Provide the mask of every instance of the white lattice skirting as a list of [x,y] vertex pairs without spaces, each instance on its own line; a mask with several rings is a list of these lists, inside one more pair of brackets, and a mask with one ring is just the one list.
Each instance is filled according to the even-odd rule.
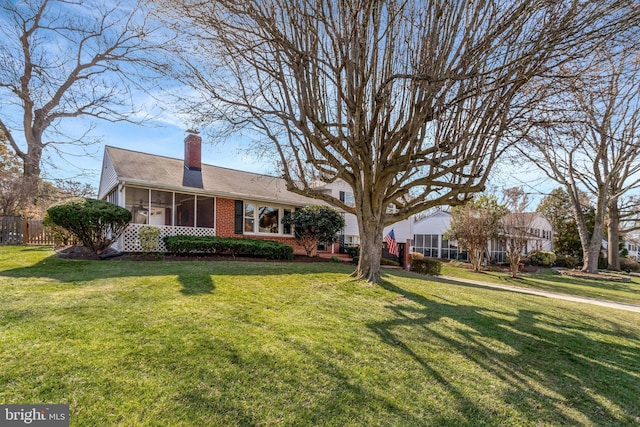
[[[166,248],[163,239],[166,236],[184,235],[199,236],[215,236],[215,229],[211,228],[192,227],[172,226],[155,226],[151,225],[160,229],[159,245],[158,252],[166,252]],[[146,226],[143,224],[130,224],[122,235],[123,243],[123,247],[121,250],[125,252],[142,252],[142,248],[139,240],[138,233],[141,227]]]

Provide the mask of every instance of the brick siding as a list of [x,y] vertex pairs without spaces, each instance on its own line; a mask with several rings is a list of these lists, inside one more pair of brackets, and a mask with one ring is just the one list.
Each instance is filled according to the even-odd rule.
[[295,254],[305,255],[304,247],[298,245],[294,238],[290,237],[279,236],[257,235],[253,234],[251,235],[235,234],[234,225],[235,201],[231,199],[216,197],[216,235],[220,237],[248,238],[255,239],[259,239],[276,241],[293,246]]

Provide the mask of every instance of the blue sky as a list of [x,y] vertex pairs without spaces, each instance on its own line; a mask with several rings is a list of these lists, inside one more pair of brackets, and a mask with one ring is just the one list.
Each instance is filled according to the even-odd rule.
[[[59,168],[53,169],[45,166],[45,175],[51,179],[71,179],[91,184],[98,190],[103,154],[105,145],[180,159],[184,157],[184,140],[187,135],[185,131],[190,127],[186,124],[180,125],[180,118],[176,116],[168,109],[156,120],[149,121],[143,125],[127,123],[94,122],[96,126],[91,135],[102,139],[99,143],[89,147],[91,154],[79,157],[67,156],[65,161],[52,159]],[[203,163],[252,172],[274,175],[279,173],[268,159],[258,157],[246,151],[249,140],[240,136],[231,138],[222,143],[213,141],[203,132],[202,159]],[[531,205],[534,210],[543,195],[558,185],[542,177],[540,172],[532,166],[516,165],[501,160],[495,167],[493,176],[487,188],[490,193],[499,194],[501,188],[521,186],[531,194],[532,201]],[[66,124],[82,126],[82,121],[71,120]],[[70,151],[81,152],[79,147],[69,147]],[[84,171],[83,177],[77,175]]]
[[[153,94],[137,93],[133,101],[135,109],[139,108],[141,112],[132,116],[133,120],[147,113],[155,118],[142,125],[120,122],[90,121],[80,118],[65,119],[60,125],[64,131],[75,138],[80,138],[83,132],[94,123],[95,127],[91,132],[91,137],[99,138],[99,142],[90,146],[85,150],[81,147],[70,145],[61,146],[69,155],[60,158],[51,148],[45,150],[45,157],[51,156],[49,164],[43,164],[44,177],[50,179],[71,179],[91,184],[97,189],[99,182],[104,145],[107,145],[175,158],[182,158],[184,150],[183,141],[186,135],[185,130],[189,128],[189,118],[180,116],[174,103],[162,99],[170,99],[169,94],[159,90]],[[207,134],[203,133],[202,159],[204,163],[253,172],[272,174],[278,174],[269,158],[246,152],[246,148],[250,141],[247,137],[238,137],[230,138],[223,143],[213,144]],[[501,165],[500,172],[495,174],[492,186],[496,189],[524,185],[530,186],[532,190],[537,186],[534,182],[535,171],[525,171],[521,168],[516,169],[511,165]],[[2,110],[3,119],[8,114],[8,125],[14,129],[13,136],[24,149],[23,136],[19,130],[21,123],[21,116],[18,110],[10,111],[11,105],[4,104]],[[177,91],[182,95],[189,95],[192,91],[183,87],[177,87],[165,81],[171,90]],[[0,25],[4,21],[0,15]]]
[[[97,123],[91,135],[101,137],[101,141],[88,148],[92,155],[84,155],[80,157],[66,156],[66,163],[55,157],[51,160],[58,165],[68,164],[64,166],[58,166],[58,169],[47,168],[46,176],[51,179],[71,179],[92,184],[97,190],[99,182],[103,152],[106,145],[169,157],[182,159],[184,154],[184,139],[186,135],[185,130],[189,127],[158,121],[151,121],[143,125],[139,125],[128,123],[111,123],[107,122]],[[247,142],[240,139],[231,139],[223,143],[213,143],[206,134],[202,134],[203,141],[202,150],[202,163],[210,164],[259,173],[273,174],[274,170],[270,163],[252,156],[245,151]],[[80,153],[81,149],[77,147],[73,148],[69,147],[69,151]],[[82,176],[77,175],[83,172]]]

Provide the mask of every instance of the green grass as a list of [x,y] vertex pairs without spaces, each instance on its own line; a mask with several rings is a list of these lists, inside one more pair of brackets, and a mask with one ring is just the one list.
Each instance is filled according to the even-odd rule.
[[640,277],[630,276],[631,282],[618,282],[603,280],[584,279],[568,276],[563,276],[547,268],[543,268],[537,273],[520,273],[518,278],[511,278],[510,274],[493,271],[483,271],[478,274],[467,268],[444,263],[442,269],[442,275],[452,277],[464,278],[492,283],[522,287],[586,297],[640,305]]
[[522,426],[592,425],[630,426],[640,424],[640,314],[474,286],[437,283],[417,274],[384,270],[383,281],[375,287],[349,278],[350,266],[335,263],[70,261],[56,258],[51,251],[38,248],[0,247],[0,403],[69,403],[72,426],[122,425],[223,426],[259,425],[278,426]]

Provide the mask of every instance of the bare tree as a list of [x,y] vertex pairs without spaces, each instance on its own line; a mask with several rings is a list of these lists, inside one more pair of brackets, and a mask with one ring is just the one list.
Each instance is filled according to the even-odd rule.
[[[221,0],[214,2],[167,1],[164,7],[178,11],[174,21],[185,24],[181,31],[199,39],[195,51],[188,51],[186,63],[194,88],[201,90],[207,103],[198,105],[205,122],[230,125],[230,129],[247,128],[262,135],[278,156],[290,191],[327,201],[357,216],[361,241],[361,252],[355,276],[372,281],[378,280],[384,226],[434,206],[459,204],[483,189],[488,173],[512,127],[534,93],[523,90],[535,77],[548,74],[560,63],[591,48],[590,44],[637,21],[638,10],[630,0],[603,1],[491,0],[482,2],[366,0],[343,1]],[[341,178],[353,188],[355,207],[348,206],[313,186],[317,177],[328,183]],[[389,204],[398,207],[394,214],[387,212]]]
[[[583,254],[578,230],[570,196],[561,186],[553,190],[542,199],[536,210],[549,220],[553,229],[553,244],[555,255],[568,255],[582,261]],[[579,192],[580,202],[588,230],[593,230],[593,221],[595,209],[592,206],[591,201],[585,192]]]
[[610,140],[607,149],[610,175],[607,223],[608,255],[608,269],[620,270],[620,256],[619,245],[623,223],[628,223],[629,211],[637,209],[637,204],[631,209],[628,202],[635,199],[630,193],[640,188],[640,111],[638,107],[640,100],[640,60],[636,48],[630,48],[625,46],[620,54],[606,57],[609,71],[603,98],[591,106],[589,116],[594,131]]
[[468,201],[464,206],[457,206],[452,209],[452,220],[446,235],[449,240],[456,240],[460,246],[467,250],[474,271],[479,272],[484,258],[488,258],[488,245],[490,240],[499,238],[500,234],[500,226],[501,220],[507,212],[504,206],[499,204],[495,196],[482,196],[474,200]]
[[28,202],[28,198],[24,195],[32,193],[26,184],[27,181],[23,180],[21,174],[21,165],[19,161],[8,148],[5,143],[5,139],[3,134],[0,130],[0,216],[6,216],[21,215]]
[[[609,268],[620,269],[619,252],[621,197],[640,186],[640,136],[639,132],[640,68],[636,50],[613,42],[609,49],[598,49],[590,58],[590,63],[585,72],[583,63],[567,69],[567,73],[563,79],[554,81],[554,90],[561,88],[562,92],[552,97],[544,112],[538,112],[538,129],[530,134],[530,142],[538,149],[533,151],[524,146],[520,146],[522,154],[533,161],[552,179],[561,184],[570,196],[583,250],[583,270],[596,273],[606,224],[608,228],[608,250]],[[595,221],[593,230],[589,229],[582,204],[581,189],[591,194],[595,201]]]
[[0,100],[0,126],[17,156],[23,160],[25,177],[40,177],[44,149],[59,149],[64,144],[84,145],[89,141],[88,133],[71,136],[63,125],[68,119],[84,117],[112,121],[135,121],[132,116],[134,111],[132,89],[140,87],[141,82],[163,67],[157,59],[156,49],[162,42],[164,33],[161,28],[150,23],[147,10],[142,2],[131,1],[124,4],[81,0],[26,0],[18,2],[3,1],[0,5]]
[[520,261],[523,253],[527,247],[528,243],[535,237],[532,233],[533,224],[537,213],[527,212],[529,205],[529,198],[527,193],[522,188],[514,187],[516,188],[505,189],[503,205],[508,212],[500,219],[500,239],[504,242],[511,275],[514,279],[518,276]]

